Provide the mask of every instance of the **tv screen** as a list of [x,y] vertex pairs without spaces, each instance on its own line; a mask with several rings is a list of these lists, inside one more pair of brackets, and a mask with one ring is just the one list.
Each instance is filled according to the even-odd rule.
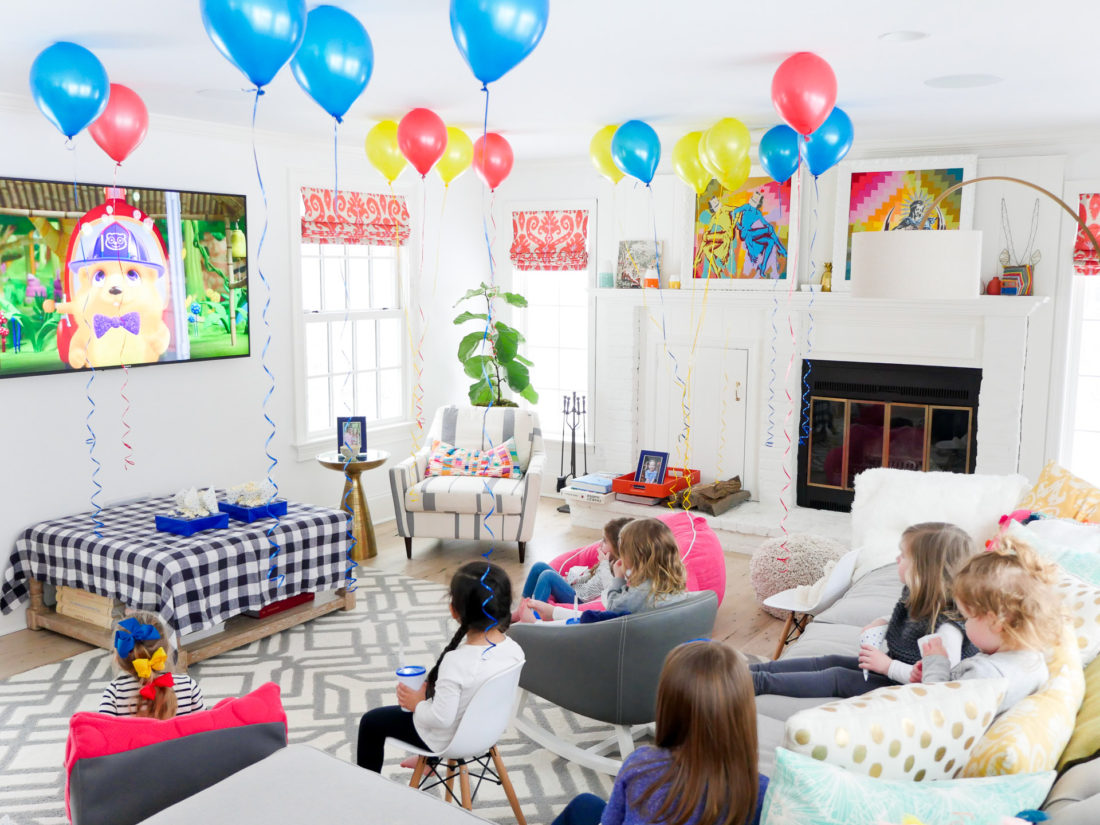
[[246,198],[242,195],[0,178],[0,377],[246,356],[249,352],[249,299],[247,269]]

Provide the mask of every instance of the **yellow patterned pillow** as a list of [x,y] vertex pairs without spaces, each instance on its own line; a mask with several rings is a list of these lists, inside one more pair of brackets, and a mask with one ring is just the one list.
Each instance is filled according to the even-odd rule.
[[1077,712],[1084,696],[1085,682],[1074,630],[1067,623],[1060,642],[1048,659],[1049,679],[1039,690],[1021,700],[998,717],[975,747],[961,774],[965,777],[987,776],[1038,772],[1054,769],[1073,731]]
[[1094,661],[1084,670],[1085,684],[1085,695],[1077,715],[1075,726],[1071,737],[1063,752],[1056,769],[1061,771],[1073,764],[1090,759],[1100,752],[1100,659]]
[[1100,521],[1100,489],[1073,474],[1052,460],[1044,468],[1035,485],[1018,504],[1018,508],[1039,512],[1052,517],[1074,519],[1080,521]]
[[1005,691],[1005,679],[975,679],[963,681],[929,684],[895,685],[795,713],[786,721],[783,747],[844,768],[855,773],[876,777],[916,781],[951,778],[965,765],[970,751],[992,721]]
[[1064,572],[1060,572],[1057,581],[1057,591],[1062,600],[1063,608],[1074,628],[1081,664],[1087,666],[1095,659],[1100,651],[1100,588]]

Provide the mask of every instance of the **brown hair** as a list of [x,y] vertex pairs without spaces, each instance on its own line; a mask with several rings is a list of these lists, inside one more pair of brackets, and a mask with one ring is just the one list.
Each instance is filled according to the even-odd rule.
[[623,527],[634,520],[628,517],[622,517],[608,521],[603,528],[603,536],[611,548],[611,556],[613,559],[618,557],[620,535]]
[[656,518],[634,519],[622,528],[620,535],[619,555],[624,564],[631,569],[631,580],[636,585],[642,582],[650,582],[649,600],[653,604],[662,596],[686,592],[686,573],[675,538],[667,525]]
[[991,544],[991,550],[975,556],[960,570],[955,579],[955,599],[965,607],[969,615],[976,617],[992,615],[1003,624],[1002,637],[1008,643],[1003,649],[1023,649],[1044,651],[1056,644],[1060,638],[1063,620],[1059,598],[1053,588],[1057,567],[1040,558],[1027,543],[1012,536],[1003,536]]
[[658,684],[655,745],[671,752],[671,761],[638,798],[638,806],[643,808],[655,792],[662,789],[664,798],[653,820],[664,825],[685,825],[700,808],[697,821],[717,825],[744,825],[756,808],[758,792],[758,747],[754,688],[748,666],[740,653],[718,642],[694,641],[676,647],[667,655]]
[[[136,659],[150,659],[158,648],[164,648],[169,657],[169,662],[163,672],[171,672],[171,662],[174,658],[165,628],[158,617],[153,613],[140,612],[132,615],[140,624],[153,626],[159,635],[156,639],[136,640],[133,649],[124,659],[116,653],[116,660],[121,668],[140,682],[143,687],[160,675],[160,671],[153,671],[148,678],[139,677],[132,662]],[[161,720],[173,718],[177,712],[177,697],[173,687],[154,686],[155,696],[150,700],[138,693],[136,697],[136,709],[134,715],[140,717],[149,717]]]
[[907,608],[911,619],[928,622],[929,632],[934,632],[938,620],[942,614],[956,621],[959,617],[954,603],[952,585],[956,572],[975,552],[976,546],[971,536],[957,525],[941,522],[923,522],[908,527],[903,533],[901,539],[903,551],[907,553],[910,562],[907,585],[909,589]]

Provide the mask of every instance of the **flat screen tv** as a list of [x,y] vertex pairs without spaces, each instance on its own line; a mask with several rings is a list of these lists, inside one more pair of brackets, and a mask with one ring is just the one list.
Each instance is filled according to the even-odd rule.
[[0,378],[115,367],[249,356],[249,324],[245,195],[239,195],[4,178],[0,177]]

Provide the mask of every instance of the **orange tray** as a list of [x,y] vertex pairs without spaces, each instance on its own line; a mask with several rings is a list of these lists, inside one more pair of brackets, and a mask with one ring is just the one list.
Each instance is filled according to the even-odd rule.
[[634,473],[624,474],[612,480],[612,492],[637,495],[657,498],[664,498],[676,491],[701,482],[701,474],[699,470],[673,467],[668,467],[664,482],[653,484],[634,481]]

